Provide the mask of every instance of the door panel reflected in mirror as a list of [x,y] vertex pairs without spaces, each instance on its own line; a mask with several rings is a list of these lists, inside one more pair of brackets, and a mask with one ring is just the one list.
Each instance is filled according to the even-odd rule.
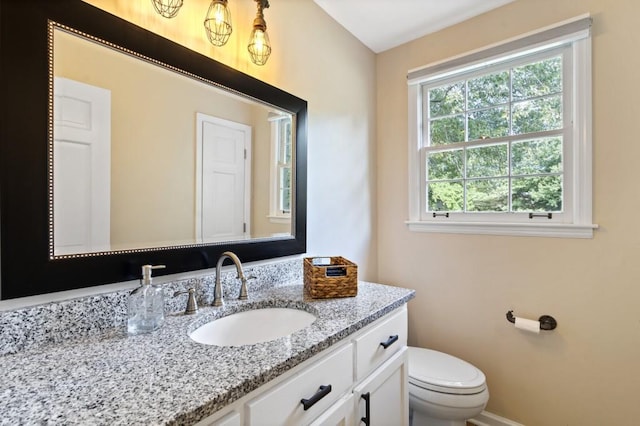
[[54,34],[53,75],[54,108],[53,163],[53,249],[55,256],[181,246],[256,239],[292,238],[291,214],[295,156],[292,129],[296,122],[293,114],[224,90],[208,83],[85,38],[80,35],[56,28]]

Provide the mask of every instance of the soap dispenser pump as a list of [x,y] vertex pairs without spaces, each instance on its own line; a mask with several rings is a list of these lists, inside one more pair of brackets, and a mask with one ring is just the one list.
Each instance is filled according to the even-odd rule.
[[139,334],[153,331],[161,327],[164,322],[164,300],[162,288],[156,286],[152,284],[152,270],[157,269],[165,268],[165,265],[143,265],[141,286],[133,290],[130,294],[128,300],[128,313],[127,330],[129,334]]

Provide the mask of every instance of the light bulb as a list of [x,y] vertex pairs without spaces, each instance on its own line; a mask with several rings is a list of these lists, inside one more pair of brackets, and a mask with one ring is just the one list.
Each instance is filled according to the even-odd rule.
[[211,3],[204,21],[205,30],[208,38],[211,43],[216,46],[222,46],[226,44],[232,32],[231,17],[227,5],[227,0],[213,0]]
[[215,6],[213,16],[214,14],[215,18],[216,25],[218,25],[224,21],[224,9],[220,4],[216,4]]
[[253,63],[257,65],[264,65],[267,61],[271,52],[271,48],[267,31],[260,28],[254,28],[251,34],[248,50],[250,54]]
[[254,36],[254,47],[256,51],[256,52],[260,52],[264,49],[265,41],[264,32],[259,30],[256,30]]

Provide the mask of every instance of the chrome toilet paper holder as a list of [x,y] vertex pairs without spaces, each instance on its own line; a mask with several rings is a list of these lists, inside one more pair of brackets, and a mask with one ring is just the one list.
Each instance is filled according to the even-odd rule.
[[[557,322],[552,316],[548,315],[541,315],[538,320],[540,324],[540,330],[554,330],[557,326]],[[509,310],[506,315],[508,321],[515,324],[515,317],[513,314],[513,310]]]

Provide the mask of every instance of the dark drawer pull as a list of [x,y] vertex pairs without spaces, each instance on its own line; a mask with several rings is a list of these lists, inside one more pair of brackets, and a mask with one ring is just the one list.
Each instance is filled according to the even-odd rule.
[[369,426],[370,424],[371,419],[370,414],[370,393],[368,392],[362,395],[361,394],[361,398],[365,400],[365,417],[362,417],[361,420],[366,426]]
[[304,399],[304,398],[300,401],[303,405],[305,411],[312,407],[315,404],[331,392],[333,386],[329,385],[321,385],[316,393],[312,397],[308,399]]
[[394,336],[390,336],[388,340],[385,342],[381,342],[380,345],[383,346],[384,349],[386,349],[394,343],[398,341],[399,336],[397,335],[392,335]]

